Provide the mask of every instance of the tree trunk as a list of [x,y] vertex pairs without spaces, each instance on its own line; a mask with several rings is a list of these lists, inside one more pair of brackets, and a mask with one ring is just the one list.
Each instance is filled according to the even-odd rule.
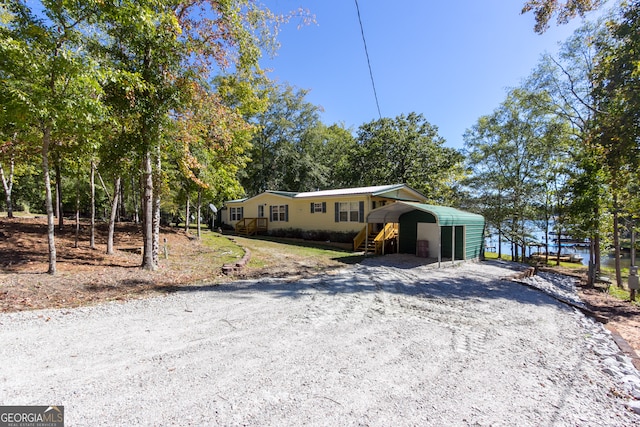
[[[594,241],[594,260],[596,267],[596,271],[600,271],[601,265],[601,258],[600,241],[600,237],[599,232],[600,231],[596,230]],[[599,210],[596,206],[596,208],[594,208],[595,218],[599,218]]]
[[49,256],[49,263],[48,274],[56,274],[56,253],[54,229],[55,229],[54,212],[50,179],[49,163],[48,158],[48,153],[51,140],[51,129],[49,126],[45,126],[43,133],[43,142],[41,154],[43,165],[43,175],[45,186],[45,203],[47,215],[47,232]]
[[153,176],[151,152],[147,149],[144,154],[142,167],[143,175],[143,195],[142,199],[143,223],[143,237],[144,241],[143,252],[142,268],[152,271],[156,270],[153,257]]
[[96,249],[95,244],[95,163],[93,159],[91,160],[90,181],[91,203],[91,215],[90,238],[90,247],[93,251]]
[[112,255],[114,252],[113,242],[114,238],[114,232],[116,219],[118,212],[118,205],[120,190],[120,185],[121,179],[119,175],[114,181],[114,194],[111,205],[111,210],[109,224],[108,228],[107,251],[107,255]]
[[[636,255],[635,250],[636,239],[635,230],[635,224],[631,223],[631,246],[630,250],[631,266],[635,266],[635,259]],[[630,300],[635,302],[636,298],[636,289],[630,289]]]
[[135,179],[132,175],[131,179],[132,197],[134,212],[134,224],[138,224],[140,220],[139,218],[139,214],[138,195],[136,189],[137,187],[135,183]]
[[187,234],[189,233],[190,221],[190,195],[187,189],[186,201],[185,208],[185,233]]
[[154,176],[155,177],[154,184],[155,191],[153,193],[153,215],[152,220],[153,226],[152,255],[154,267],[155,268],[159,267],[160,233],[160,198],[161,178],[161,155],[159,144],[156,148],[156,170]]
[[118,192],[119,198],[118,223],[119,222],[121,222],[123,218],[127,219],[126,210],[126,209],[124,201],[124,189],[125,185],[124,185],[121,180],[120,191]]
[[197,236],[199,240],[201,237],[201,211],[202,193],[202,189],[200,188],[198,189],[197,210]]
[[502,234],[501,230],[498,230],[498,249],[497,247],[498,253],[498,259],[501,259],[502,257],[501,245],[502,243]]
[[613,232],[614,246],[615,268],[616,280],[618,288],[622,288],[623,286],[621,274],[621,267],[620,260],[621,254],[620,247],[619,224],[619,216],[617,199],[617,195],[614,194],[613,201]]
[[62,231],[64,224],[64,215],[62,201],[62,181],[60,165],[60,160],[58,156],[56,156],[55,166],[56,180],[56,215],[58,219],[58,227],[59,231]]
[[76,193],[75,226],[75,237],[74,248],[79,248],[79,240],[80,224],[79,219],[80,221],[80,187],[79,182],[80,178],[80,174],[78,172],[78,176],[76,179]]
[[0,162],[0,175],[5,193],[5,199],[7,207],[7,218],[13,218],[12,196],[12,192],[14,171],[14,158],[12,154],[10,158],[9,169],[9,174],[8,179],[5,175],[3,167]]

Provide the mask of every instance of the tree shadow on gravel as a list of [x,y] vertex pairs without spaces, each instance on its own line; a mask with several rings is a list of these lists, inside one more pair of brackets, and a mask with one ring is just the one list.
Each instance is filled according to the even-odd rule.
[[[257,293],[268,293],[277,298],[288,298],[295,299],[318,293],[329,295],[350,294],[373,294],[382,292],[391,295],[397,295],[420,298],[449,300],[500,299],[516,301],[524,304],[541,305],[563,305],[549,295],[511,281],[505,277],[518,271],[518,264],[484,261],[478,264],[478,269],[462,271],[454,267],[422,269],[418,271],[412,270],[415,266],[366,265],[362,264],[336,273],[322,274],[313,277],[297,279],[264,278],[249,280],[241,280],[221,285],[180,287],[179,291],[194,292],[216,292],[232,294],[240,298],[248,298]],[[483,265],[507,269],[504,277],[482,277],[482,269]]]

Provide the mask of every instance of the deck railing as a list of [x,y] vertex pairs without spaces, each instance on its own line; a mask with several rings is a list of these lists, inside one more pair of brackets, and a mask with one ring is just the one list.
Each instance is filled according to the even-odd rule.
[[268,218],[243,218],[236,223],[235,229],[238,234],[249,236],[262,232],[268,231]]

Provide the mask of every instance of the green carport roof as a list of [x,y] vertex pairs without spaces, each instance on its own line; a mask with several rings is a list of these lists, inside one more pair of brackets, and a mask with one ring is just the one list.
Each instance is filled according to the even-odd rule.
[[440,226],[447,226],[477,224],[484,224],[484,217],[480,215],[445,206],[432,205],[413,202],[407,202],[400,201],[372,210],[367,216],[367,223],[395,223],[399,222],[399,217],[405,213],[416,210],[429,213],[433,215]]

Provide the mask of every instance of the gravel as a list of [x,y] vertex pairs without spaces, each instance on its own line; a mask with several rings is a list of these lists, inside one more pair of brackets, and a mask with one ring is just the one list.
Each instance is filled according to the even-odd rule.
[[241,281],[222,286],[196,287],[162,297],[73,309],[33,311],[0,315],[0,405],[65,405],[65,425],[297,425],[556,426],[629,426],[640,425],[640,376],[627,357],[620,353],[605,327],[547,294],[552,294],[579,303],[571,279],[546,273],[527,280],[538,290],[507,280],[513,265],[499,262],[465,263],[438,269],[413,257],[395,255],[373,258],[333,273],[296,281],[270,279]]

